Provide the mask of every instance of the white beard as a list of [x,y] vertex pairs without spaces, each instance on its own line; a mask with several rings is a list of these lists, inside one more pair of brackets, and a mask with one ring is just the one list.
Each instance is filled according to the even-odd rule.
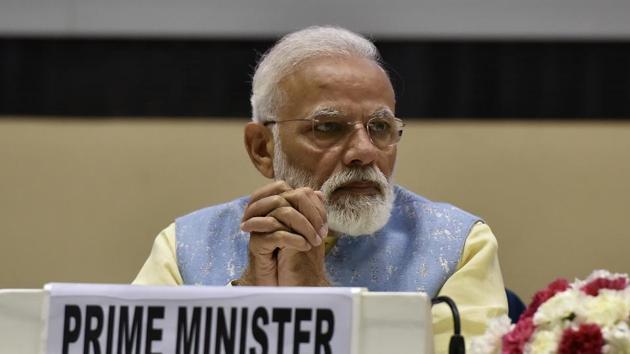
[[[281,147],[279,139],[275,136],[274,159],[274,175],[276,180],[285,180],[292,188],[309,187],[315,190],[321,190],[324,196],[324,202],[327,213],[328,225],[331,230],[353,236],[372,234],[382,228],[389,221],[394,200],[393,185],[376,166],[353,168],[347,167],[329,177],[320,188],[308,172],[295,166],[289,162]],[[332,199],[332,194],[341,186],[351,182],[372,182],[378,186],[379,193],[375,195],[354,195],[347,193]]]

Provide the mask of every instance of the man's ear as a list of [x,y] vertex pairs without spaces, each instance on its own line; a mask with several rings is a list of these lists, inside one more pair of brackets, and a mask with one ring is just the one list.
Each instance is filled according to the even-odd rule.
[[273,135],[270,130],[263,125],[255,122],[251,122],[246,125],[244,133],[244,140],[246,149],[253,164],[259,170],[261,174],[268,178],[274,178],[273,162],[274,150],[274,146]]

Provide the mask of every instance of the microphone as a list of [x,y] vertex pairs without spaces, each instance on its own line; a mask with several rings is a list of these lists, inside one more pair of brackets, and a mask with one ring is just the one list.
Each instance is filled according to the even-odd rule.
[[453,319],[454,327],[454,333],[451,337],[449,344],[449,354],[465,354],[465,342],[464,338],[461,334],[461,323],[460,319],[459,312],[455,303],[452,299],[447,296],[439,296],[431,300],[432,306],[441,303],[446,303],[449,307],[451,311]]

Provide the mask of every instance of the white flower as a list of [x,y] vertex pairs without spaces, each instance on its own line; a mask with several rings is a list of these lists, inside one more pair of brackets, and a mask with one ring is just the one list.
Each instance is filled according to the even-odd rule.
[[483,335],[479,336],[473,337],[471,344],[470,350],[472,354],[496,354],[500,353],[502,337],[513,328],[511,321],[507,315],[503,315],[492,319],[489,321],[487,330]]
[[576,290],[570,289],[557,294],[548,300],[539,307],[533,318],[533,321],[536,326],[553,325],[568,317],[577,310],[580,305],[582,294]]
[[630,306],[624,295],[625,292],[621,292],[612,290],[601,290],[598,296],[594,297],[590,296],[586,296],[581,307],[577,309],[576,314],[581,321],[586,322],[595,323],[602,327],[614,326],[617,322],[622,321],[627,319],[630,313]]
[[[590,291],[598,289],[597,296],[591,296],[581,290],[585,285],[600,279],[616,280],[621,279],[629,280],[628,275],[624,274],[611,273],[603,270],[596,270],[584,280],[575,280],[568,289],[555,295],[540,305],[533,317],[533,323],[536,327],[524,350],[524,354],[552,354],[556,352],[564,330],[570,328],[577,331],[581,324],[594,324],[600,327],[603,335],[605,344],[602,349],[604,354],[630,354],[630,287],[620,290],[608,289],[599,287],[606,286],[606,282],[597,282],[588,287]],[[482,336],[473,339],[471,346],[472,354],[499,354],[501,350],[502,338],[510,329],[509,321],[506,317],[489,324],[487,332]]]
[[562,332],[561,327],[557,327],[552,330],[548,331],[540,330],[535,332],[532,338],[525,348],[525,353],[540,354],[555,354],[558,346],[560,336]]
[[630,354],[630,330],[627,323],[622,322],[617,325],[613,327],[608,327],[603,329],[604,338],[607,344],[604,347],[604,353],[609,354]]

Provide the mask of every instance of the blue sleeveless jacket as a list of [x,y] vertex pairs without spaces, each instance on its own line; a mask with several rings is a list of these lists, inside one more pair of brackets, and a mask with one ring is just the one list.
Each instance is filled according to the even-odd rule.
[[[473,225],[481,220],[477,217],[448,204],[432,202],[397,185],[394,189],[395,199],[390,219],[382,229],[371,235],[357,236],[341,235],[334,246],[326,256],[326,268],[331,282],[337,286],[364,287],[372,291],[422,291],[434,298],[445,282],[455,272],[467,237]],[[224,285],[239,277],[247,265],[249,234],[240,230],[241,219],[249,198],[240,198],[227,203],[199,210],[176,220],[177,261],[184,284]]]

